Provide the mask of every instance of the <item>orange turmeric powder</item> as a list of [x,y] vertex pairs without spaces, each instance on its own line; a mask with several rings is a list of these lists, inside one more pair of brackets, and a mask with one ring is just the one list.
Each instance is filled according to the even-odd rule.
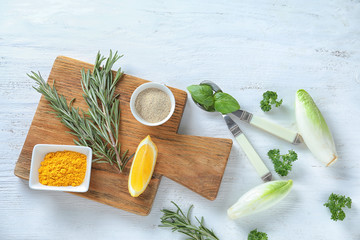
[[55,186],[76,186],[80,185],[83,181],[85,176],[86,168],[86,155],[77,152],[69,151],[60,151],[56,152],[52,152],[47,154],[42,162],[40,167],[38,171],[39,173],[39,182],[44,185]]

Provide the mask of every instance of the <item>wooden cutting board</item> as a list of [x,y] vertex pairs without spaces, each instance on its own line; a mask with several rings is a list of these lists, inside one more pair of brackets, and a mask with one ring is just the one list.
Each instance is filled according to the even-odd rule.
[[[117,87],[117,93],[120,93],[121,120],[120,125],[120,141],[122,145],[122,151],[129,149],[130,154],[134,153],[140,141],[150,134],[159,151],[154,174],[147,188],[143,194],[136,198],[130,196],[127,186],[130,163],[121,175],[118,170],[106,163],[93,163],[89,191],[85,193],[72,193],[74,194],[140,215],[145,215],[149,214],[154,199],[160,182],[161,176],[165,176],[181,184],[204,197],[211,200],[215,199],[217,195],[232,145],[232,140],[227,139],[182,135],[177,134],[178,129],[183,113],[188,93],[178,89],[170,88],[175,97],[176,103],[175,111],[171,119],[161,126],[151,127],[140,124],[132,115],[129,107],[129,103],[132,92],[140,85],[148,81],[125,74],[120,81]],[[40,101],[15,168],[15,175],[24,179],[29,179],[30,164],[33,146],[37,144],[62,144],[69,145],[73,144],[73,137],[57,118],[50,111],[52,110],[47,101],[42,96]],[[75,105],[85,110],[87,106],[82,96],[82,91],[80,82],[81,76],[80,72],[81,68],[93,70],[93,65],[66,57],[59,56],[55,61],[47,82],[51,84],[55,81],[55,86],[59,94],[63,94],[69,100],[76,97]]]

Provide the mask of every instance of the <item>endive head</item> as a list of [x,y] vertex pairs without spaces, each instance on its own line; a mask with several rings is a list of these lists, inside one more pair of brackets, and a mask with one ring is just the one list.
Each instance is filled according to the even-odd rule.
[[299,131],[303,138],[305,143],[313,154],[318,159],[327,166],[331,165],[333,163],[337,160],[337,155],[333,138],[328,126],[324,118],[311,96],[305,90],[301,89],[296,92],[296,119]]
[[331,135],[330,131],[326,123],[326,122],[317,106],[310,95],[309,95],[305,90],[301,89],[297,91],[297,99],[300,104],[302,104],[304,109],[305,109],[306,115],[312,123],[316,126],[320,128],[326,133],[330,135]]
[[287,196],[291,189],[293,184],[293,180],[280,180],[276,181],[271,181],[260,185],[252,189],[246,193],[232,206],[228,210],[228,216],[232,219],[243,217],[251,214],[265,210],[269,208],[277,203]]

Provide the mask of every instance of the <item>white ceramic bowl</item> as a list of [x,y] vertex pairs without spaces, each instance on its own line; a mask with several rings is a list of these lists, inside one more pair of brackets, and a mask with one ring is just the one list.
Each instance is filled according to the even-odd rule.
[[[130,101],[130,108],[132,113],[136,120],[145,125],[150,126],[157,126],[162,124],[169,120],[172,115],[173,115],[175,108],[175,98],[173,94],[170,89],[163,84],[153,82],[149,82],[139,86],[139,87],[135,89],[131,96]],[[137,112],[135,108],[135,101],[140,92],[141,92],[149,88],[155,88],[161,90],[166,93],[169,97],[171,102],[171,107],[170,112],[167,117],[162,120],[162,121],[154,123],[149,122],[143,119]]]
[[[29,186],[31,189],[42,190],[64,191],[71,192],[84,192],[88,191],[89,187],[91,171],[92,159],[92,149],[88,147],[71,145],[60,145],[40,144],[36,144],[33,149],[31,162],[29,182]],[[85,177],[82,183],[78,186],[72,187],[74,186],[50,186],[44,185],[39,182],[39,175],[38,170],[40,167],[40,163],[43,161],[46,154],[52,152],[61,151],[65,151],[63,150],[78,152],[87,155],[87,163],[86,168]]]

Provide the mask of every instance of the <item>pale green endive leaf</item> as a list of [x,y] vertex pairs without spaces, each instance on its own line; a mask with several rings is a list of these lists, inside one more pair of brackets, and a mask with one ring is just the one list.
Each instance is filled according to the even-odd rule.
[[260,185],[252,189],[246,193],[232,206],[227,211],[228,215],[231,219],[235,219],[259,212],[267,209],[274,205],[283,199],[289,193],[291,189],[293,184],[293,180],[280,180],[276,181],[271,181]]

